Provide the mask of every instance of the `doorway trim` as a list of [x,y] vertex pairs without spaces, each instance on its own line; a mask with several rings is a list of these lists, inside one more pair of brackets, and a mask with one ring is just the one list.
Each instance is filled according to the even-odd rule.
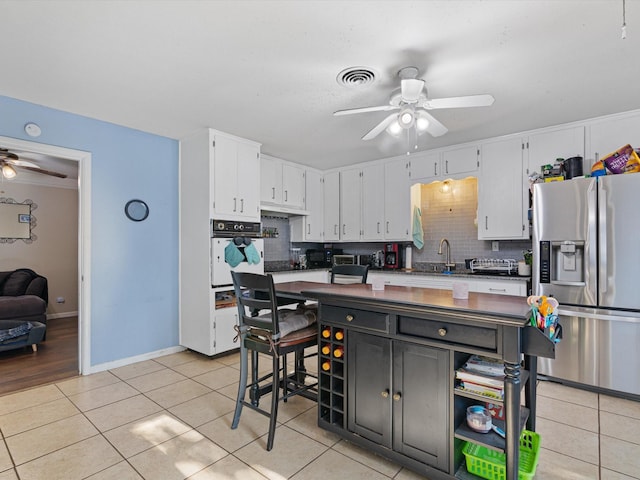
[[92,156],[90,152],[72,149],[0,136],[0,143],[4,148],[15,149],[77,161],[79,169],[78,176],[78,306],[78,322],[79,330],[78,360],[79,374],[90,373],[91,359],[91,319],[90,310],[91,250],[91,162]]

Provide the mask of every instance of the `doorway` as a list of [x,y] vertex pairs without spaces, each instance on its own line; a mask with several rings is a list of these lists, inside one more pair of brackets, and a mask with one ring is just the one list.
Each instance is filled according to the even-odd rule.
[[78,368],[80,374],[89,373],[91,363],[90,340],[91,323],[90,312],[90,289],[91,215],[91,152],[76,150],[0,136],[0,146],[12,150],[17,150],[47,157],[77,162],[78,166],[78,294],[77,336]]

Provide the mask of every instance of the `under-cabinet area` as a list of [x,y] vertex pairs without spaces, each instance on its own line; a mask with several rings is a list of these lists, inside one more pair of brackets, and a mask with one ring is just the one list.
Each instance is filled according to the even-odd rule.
[[[318,422],[320,426],[432,479],[471,479],[482,478],[467,471],[463,449],[467,444],[505,455],[511,476],[500,477],[515,480],[513,468],[520,456],[529,454],[520,446],[518,455],[513,453],[521,437],[535,435],[535,365],[531,373],[528,369],[536,355],[553,356],[553,341],[525,326],[526,318],[524,308],[521,317],[500,311],[500,297],[478,293],[471,293],[469,305],[495,305],[499,311],[482,313],[463,307],[459,309],[440,309],[451,297],[450,292],[402,287],[386,287],[383,300],[365,297],[366,287],[356,286],[363,292],[333,295],[327,291],[318,295],[320,304]],[[474,355],[497,360],[505,371],[502,395],[492,396],[465,390],[455,373]],[[505,437],[494,431],[479,433],[468,427],[466,418],[467,406],[482,405],[494,411],[493,423]],[[417,306],[415,298],[404,304],[397,303],[401,297],[409,298],[420,290],[428,297],[434,295],[435,308]],[[508,310],[520,304],[527,304],[515,297],[507,297]]]

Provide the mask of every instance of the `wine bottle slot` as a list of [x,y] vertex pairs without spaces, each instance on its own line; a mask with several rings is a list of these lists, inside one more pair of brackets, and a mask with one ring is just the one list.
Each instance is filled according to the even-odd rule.
[[335,339],[338,340],[343,340],[344,338],[344,332],[341,330],[337,330],[335,333]]

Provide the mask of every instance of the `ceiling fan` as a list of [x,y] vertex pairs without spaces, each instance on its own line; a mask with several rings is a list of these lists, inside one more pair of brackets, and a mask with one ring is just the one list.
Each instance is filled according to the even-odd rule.
[[14,178],[17,174],[15,167],[26,170],[38,173],[52,176],[60,178],[67,178],[68,175],[44,169],[32,162],[20,159],[15,153],[10,152],[6,149],[0,148],[0,169],[3,177],[9,179]]
[[417,67],[405,67],[398,71],[401,86],[391,93],[388,105],[341,110],[334,112],[334,116],[380,111],[399,111],[389,115],[362,137],[363,140],[371,140],[377,136],[386,129],[392,134],[396,135],[403,131],[415,127],[417,133],[427,132],[434,137],[438,137],[447,133],[448,129],[430,114],[426,110],[489,106],[493,104],[495,98],[488,94],[431,99],[428,98],[424,80],[416,78],[419,72]]

